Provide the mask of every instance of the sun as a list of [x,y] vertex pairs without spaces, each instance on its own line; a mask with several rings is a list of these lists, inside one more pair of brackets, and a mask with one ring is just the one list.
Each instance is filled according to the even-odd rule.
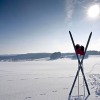
[[90,18],[97,18],[99,16],[100,12],[100,6],[96,4],[94,5],[93,5],[89,8],[87,13]]

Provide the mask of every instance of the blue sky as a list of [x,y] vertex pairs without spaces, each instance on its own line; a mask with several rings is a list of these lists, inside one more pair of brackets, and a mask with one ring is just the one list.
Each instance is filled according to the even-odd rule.
[[99,0],[0,0],[0,54],[16,54],[25,53],[44,52],[54,52],[58,51],[63,52],[74,52],[74,51],[69,35],[68,31],[71,30],[76,43],[83,45],[85,45],[89,34],[92,30],[93,34],[88,50],[100,50],[100,38],[99,34],[100,20],[100,15],[99,18],[95,19],[88,18],[87,13],[88,7],[94,4],[100,4]]

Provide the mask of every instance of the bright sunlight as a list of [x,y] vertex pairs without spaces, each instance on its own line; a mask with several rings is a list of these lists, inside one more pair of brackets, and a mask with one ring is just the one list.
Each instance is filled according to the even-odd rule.
[[90,18],[97,18],[99,16],[100,12],[100,6],[96,4],[97,5],[93,5],[89,8],[87,13]]

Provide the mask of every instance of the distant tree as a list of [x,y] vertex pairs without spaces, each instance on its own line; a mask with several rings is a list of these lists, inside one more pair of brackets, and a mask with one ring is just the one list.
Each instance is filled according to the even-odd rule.
[[89,55],[100,55],[100,51],[92,50],[94,51],[87,51],[86,53]]
[[57,59],[61,57],[61,52],[55,52],[51,54],[50,59],[52,60]]

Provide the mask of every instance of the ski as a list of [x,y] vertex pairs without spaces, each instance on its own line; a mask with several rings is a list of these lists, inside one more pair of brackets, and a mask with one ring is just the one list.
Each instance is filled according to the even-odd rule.
[[72,87],[70,91],[69,96],[71,96],[72,92],[73,89],[76,81],[79,74],[80,69],[81,70],[83,77],[83,78],[85,82],[88,94],[89,96],[90,94],[90,93],[86,79],[84,74],[82,66],[85,55],[90,41],[92,35],[92,31],[90,34],[86,45],[84,52],[84,55],[82,57],[81,62],[78,55],[76,51],[74,40],[72,35],[70,31],[69,30],[70,37],[74,48],[75,52],[79,65],[79,67],[76,74],[74,81],[72,85]]

